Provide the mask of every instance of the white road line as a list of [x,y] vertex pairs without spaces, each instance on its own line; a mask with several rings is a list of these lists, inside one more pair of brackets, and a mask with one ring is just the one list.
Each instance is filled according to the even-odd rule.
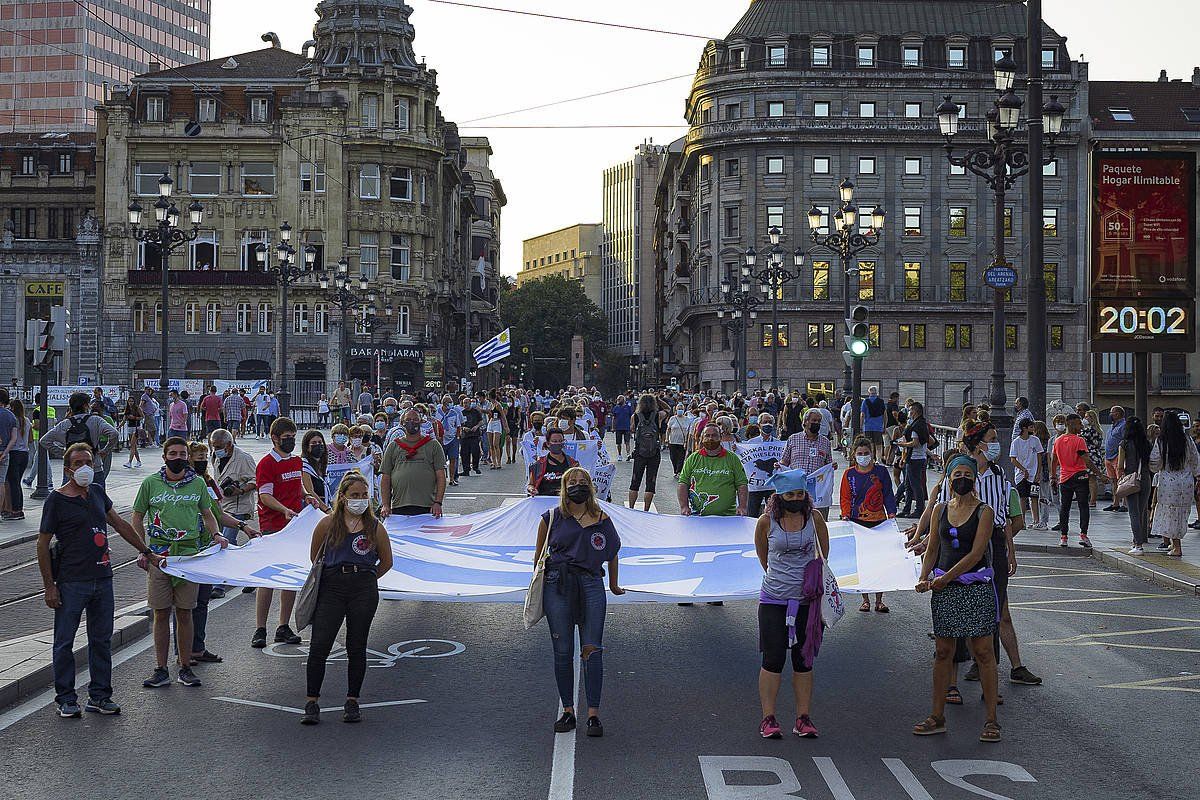
[[812,757],[815,765],[831,791],[834,800],[855,800],[853,794],[830,757]]
[[[514,497],[523,498],[527,496],[526,494],[510,492],[472,492],[470,496],[486,496],[509,497]],[[460,497],[466,497],[469,495],[460,495],[453,493],[447,493],[446,498],[451,499]]]
[[[575,750],[578,733],[578,729],[570,733],[554,735],[554,743],[551,775],[547,800],[573,800],[575,769]],[[586,720],[586,711],[581,715],[578,699],[582,692],[580,677],[580,659],[576,656],[574,671],[574,682],[576,694],[576,718]],[[556,716],[561,713],[561,709],[556,702]],[[576,649],[578,652],[578,640]]]
[[[303,709],[256,701],[225,697],[215,697],[211,699],[225,702],[298,714],[303,714]],[[360,704],[360,708],[370,708],[425,703],[429,701],[421,699],[410,699],[406,700],[390,701]],[[319,710],[323,713],[343,710],[342,706],[322,708]]]
[[883,762],[912,800],[933,800],[933,798],[901,759],[891,758],[884,758]]

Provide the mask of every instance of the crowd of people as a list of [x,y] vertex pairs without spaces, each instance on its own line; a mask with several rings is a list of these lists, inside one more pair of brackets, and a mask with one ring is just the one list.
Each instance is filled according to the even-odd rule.
[[[1013,480],[1001,469],[999,435],[986,406],[965,406],[957,436],[938,436],[919,402],[893,393],[886,401],[872,388],[858,404],[799,393],[625,392],[608,402],[595,390],[571,387],[556,393],[507,388],[460,395],[352,396],[342,383],[321,408],[321,426],[302,433],[269,392],[207,391],[199,403],[200,428],[185,417],[188,399],[173,391],[162,409],[149,388],[114,417],[101,395],[72,394],[67,416],[41,432],[37,445],[63,454],[61,479],[43,511],[37,550],[47,605],[54,609],[55,697],[62,717],[80,717],[71,645],[86,611],[91,675],[84,711],[118,714],[111,687],[112,577],[108,543],[109,526],[140,552],[153,619],[156,668],[143,684],[148,690],[171,684],[171,639],[175,638],[175,682],[198,687],[195,665],[223,661],[206,643],[207,606],[228,587],[198,585],[163,572],[164,559],[277,533],[309,506],[325,514],[313,532],[310,556],[321,577],[313,614],[303,723],[317,724],[326,660],[343,623],[347,632],[348,683],[343,718],[356,723],[366,666],[366,642],[379,600],[378,579],[393,563],[383,522],[391,515],[441,517],[447,489],[465,478],[521,463],[528,495],[559,498],[532,533],[563,709],[555,731],[574,729],[573,629],[578,626],[589,735],[600,736],[605,588],[618,595],[619,532],[597,501],[612,497],[573,456],[569,442],[603,442],[611,430],[616,458],[633,462],[625,503],[650,510],[666,451],[682,515],[756,517],[755,545],[764,573],[759,609],[761,736],[781,736],[774,708],[789,650],[797,711],[795,735],[817,736],[811,715],[813,667],[822,631],[812,579],[827,557],[833,495],[814,492],[811,477],[845,457],[837,501],[839,517],[869,528],[903,517],[908,547],[923,557],[917,592],[932,592],[934,702],[930,715],[912,729],[919,736],[945,732],[945,705],[962,704],[957,665],[974,660],[964,679],[980,681],[989,719],[979,739],[999,742],[997,661],[1003,646],[1014,685],[1042,683],[1023,663],[1007,600],[1008,578],[1018,569],[1013,537],[1026,527],[1048,530],[1051,500],[1059,500],[1058,530],[1067,547],[1072,504],[1078,507],[1080,545],[1089,548],[1088,519],[1107,484],[1113,497],[1105,512],[1129,514],[1134,554],[1155,536],[1168,554],[1179,555],[1190,509],[1198,503],[1200,425],[1189,436],[1177,414],[1156,409],[1150,425],[1114,406],[1107,433],[1086,403],[1043,423],[1019,397],[1010,454]],[[112,451],[124,441],[131,470],[153,446],[162,463],[143,479],[128,521],[115,512],[104,488]],[[20,474],[19,442],[36,442],[22,406],[0,389],[0,435],[5,443],[4,462]],[[737,446],[779,442],[768,480],[752,491]],[[280,591],[274,643],[301,643],[292,626],[296,592]],[[252,648],[266,647],[274,591],[257,592]],[[239,436],[269,437],[271,450],[258,461],[237,444]],[[882,594],[862,596],[862,612],[889,613]],[[369,460],[372,469],[330,475],[329,465],[359,465]],[[20,513],[8,475],[5,513]],[[929,463],[943,465],[942,477],[929,492]],[[855,412],[860,436],[849,438]]]

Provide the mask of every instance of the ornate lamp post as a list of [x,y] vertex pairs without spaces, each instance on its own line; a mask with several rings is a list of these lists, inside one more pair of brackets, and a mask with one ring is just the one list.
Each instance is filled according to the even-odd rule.
[[722,303],[717,310],[717,316],[736,337],[735,378],[736,384],[748,394],[747,333],[759,315],[757,309],[761,301],[752,291],[749,277],[741,276],[736,291],[731,281],[731,276],[727,275],[722,277],[720,284]]
[[[338,261],[332,279],[333,288],[330,292],[331,279],[327,272],[321,270],[317,272],[319,287],[328,292],[327,297],[340,308],[340,324],[339,347],[341,362],[341,373],[344,379],[347,373],[345,361],[348,350],[348,330],[350,323],[350,307],[361,302],[360,297],[350,289],[349,266],[347,259],[343,257]],[[361,292],[366,292],[369,285],[366,277],[359,277],[359,287]]]
[[171,253],[180,246],[195,241],[204,218],[204,208],[199,202],[193,201],[188,208],[191,225],[191,230],[180,229],[180,211],[170,199],[173,181],[165,171],[158,181],[159,198],[154,204],[155,227],[142,228],[143,209],[136,199],[128,206],[128,217],[133,236],[137,242],[157,247],[160,257],[160,266],[162,275],[161,290],[161,320],[160,397],[165,397],[169,389],[168,369],[169,343],[168,305],[169,301],[169,258]]
[[256,249],[257,259],[265,271],[272,275],[280,288],[282,317],[280,344],[276,354],[276,382],[279,387],[278,396],[281,414],[287,416],[290,411],[290,393],[288,388],[286,367],[288,328],[292,322],[289,311],[288,296],[290,286],[298,281],[315,268],[316,250],[310,245],[303,247],[303,261],[297,261],[297,251],[291,244],[292,228],[285,220],[279,228],[280,240],[276,248],[278,265],[268,266],[268,246],[261,243]]
[[793,255],[794,271],[784,266],[784,251],[779,245],[782,233],[779,227],[772,226],[767,234],[772,247],[767,253],[767,264],[760,269],[755,269],[758,255],[753,247],[747,250],[741,271],[743,279],[751,279],[759,284],[764,294],[770,296],[772,317],[771,362],[771,388],[778,393],[778,351],[780,342],[778,316],[778,308],[784,286],[799,277],[805,260],[805,254],[798,248]]

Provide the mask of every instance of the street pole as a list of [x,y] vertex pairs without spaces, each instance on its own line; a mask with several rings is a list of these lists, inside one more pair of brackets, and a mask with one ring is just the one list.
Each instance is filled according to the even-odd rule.
[[1042,170],[1044,125],[1040,111],[1043,105],[1043,80],[1041,54],[1042,0],[1029,0],[1027,7],[1027,60],[1029,107],[1034,111],[1027,117],[1029,164],[1029,197],[1026,224],[1030,242],[1028,271],[1029,285],[1026,310],[1028,330],[1027,397],[1036,419],[1045,419],[1047,368],[1047,304],[1044,269],[1044,179]]
[[1144,425],[1149,424],[1148,392],[1149,382],[1149,352],[1134,352],[1134,414],[1141,419]]
[[[842,253],[840,260],[842,274],[843,314],[843,319],[849,319],[851,314],[849,259]],[[850,364],[845,364],[843,372],[843,391],[849,391],[856,396],[852,374],[852,368]],[[857,421],[857,411],[852,412],[852,418]],[[853,403],[856,398],[852,396],[849,401]],[[854,424],[854,433],[858,433]],[[856,362],[861,361],[856,358]]]
[[[1005,383],[1006,311],[1004,290],[995,287],[993,291],[993,308],[992,365],[991,388],[989,401],[991,422],[996,429],[1001,449],[999,464],[1007,473],[1011,473],[1011,463],[1008,456],[1011,437],[1012,419],[1006,410],[1007,401]],[[1004,220],[1005,216],[1005,173],[1007,159],[997,158],[994,166],[995,178],[995,264],[1006,264]]]
[[772,296],[772,319],[771,364],[772,375],[771,386],[778,396],[778,351],[779,347],[778,322],[779,286],[773,275],[769,284]]
[[162,308],[161,317],[160,402],[167,397],[169,390],[168,363],[169,357],[169,331],[168,318],[169,296],[169,257],[170,249],[166,244],[169,240],[169,231],[166,221],[159,222],[159,232],[158,236],[162,277],[161,284],[161,304]]
[[[37,470],[37,486],[30,499],[44,499],[48,497],[50,492],[50,475],[49,454],[47,448],[41,445],[39,440],[39,446],[37,450],[38,463]],[[49,407],[48,400],[49,365],[44,362],[39,366],[41,399],[39,405],[41,430],[39,434],[39,439],[50,430],[48,414]]]
[[[281,345],[276,357],[277,382],[280,387],[277,393],[281,416],[288,416],[290,395],[288,391],[285,361],[287,349],[288,331],[291,320],[288,311],[288,294],[289,282],[285,276],[281,283],[282,304],[281,337]],[[290,265],[284,263],[285,268]]]

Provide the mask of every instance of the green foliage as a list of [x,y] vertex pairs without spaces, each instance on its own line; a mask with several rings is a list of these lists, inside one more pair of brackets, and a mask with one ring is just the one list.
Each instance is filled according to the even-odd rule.
[[[561,388],[570,382],[570,351],[572,337],[577,333],[582,335],[585,346],[585,373],[591,374],[591,359],[604,350],[607,336],[607,323],[603,311],[587,297],[580,282],[560,276],[549,276],[518,287],[502,283],[500,302],[501,326],[512,328],[512,356],[508,359],[507,372],[516,375],[522,362],[526,364],[526,385],[542,388]],[[529,357],[521,351],[528,345],[534,358],[532,381],[529,377]]]

